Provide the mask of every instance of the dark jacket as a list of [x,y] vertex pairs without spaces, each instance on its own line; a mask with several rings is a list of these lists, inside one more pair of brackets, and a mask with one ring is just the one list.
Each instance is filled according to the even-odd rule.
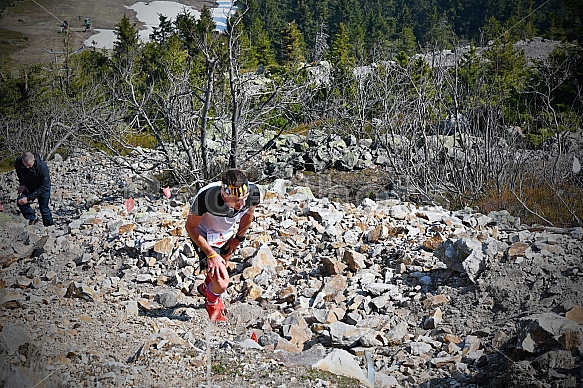
[[30,201],[36,199],[39,195],[49,193],[51,186],[49,171],[47,164],[42,160],[38,154],[34,154],[35,158],[35,164],[31,169],[27,169],[22,162],[22,156],[17,158],[14,165],[19,181],[19,185],[25,185],[28,190],[27,197]]

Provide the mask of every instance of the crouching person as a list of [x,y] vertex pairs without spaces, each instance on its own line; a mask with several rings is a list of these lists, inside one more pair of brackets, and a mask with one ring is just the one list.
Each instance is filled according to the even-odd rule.
[[49,171],[47,164],[42,160],[38,154],[34,154],[29,151],[25,151],[21,156],[17,158],[14,164],[19,183],[17,194],[17,205],[22,215],[28,220],[31,225],[37,224],[39,220],[34,209],[29,204],[37,199],[44,227],[54,225],[52,214],[49,205],[51,190],[51,183]]
[[198,191],[192,203],[186,223],[186,230],[195,245],[200,262],[201,268],[207,270],[204,282],[197,287],[198,292],[205,297],[205,307],[209,315],[210,320],[216,322],[223,322],[227,320],[223,313],[225,307],[220,295],[227,289],[230,281],[227,269],[227,264],[233,253],[245,239],[245,235],[253,220],[255,207],[260,201],[260,193],[257,186],[249,183],[244,172],[238,169],[229,169],[224,172],[221,180],[209,184]]

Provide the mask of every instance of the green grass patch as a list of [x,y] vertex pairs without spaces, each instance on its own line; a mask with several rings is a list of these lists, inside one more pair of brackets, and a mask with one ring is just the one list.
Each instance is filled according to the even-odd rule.
[[139,147],[147,149],[152,149],[156,147],[158,143],[154,135],[150,133],[144,132],[139,133],[137,132],[133,132],[122,135],[123,144],[114,139],[107,140],[108,145],[96,140],[88,140],[87,143],[90,148],[94,148],[103,151],[108,154],[112,154],[112,149],[117,153],[120,155],[125,156],[129,155],[134,147]]
[[0,28],[0,57],[7,58],[12,54],[28,46],[29,44],[28,38],[20,32]]
[[227,374],[232,371],[232,369],[225,365],[221,363],[216,363],[211,366],[211,370],[213,374],[218,374],[223,375]]
[[135,147],[139,146],[143,148],[153,149],[157,146],[157,141],[154,135],[149,133],[133,133],[130,135],[125,136],[124,140],[130,145]]
[[10,171],[14,169],[14,162],[15,160],[11,158],[6,158],[2,160],[0,160],[0,172],[6,172]]
[[353,378],[342,376],[336,375],[332,373],[316,369],[309,369],[300,377],[306,380],[320,380],[327,381],[331,382],[333,386],[340,388],[352,388],[359,387],[363,386],[359,381]]
[[15,1],[8,5],[9,9],[10,7],[9,11],[14,13],[17,14],[23,14],[29,12],[31,8],[38,7],[38,5],[37,4],[31,1]]

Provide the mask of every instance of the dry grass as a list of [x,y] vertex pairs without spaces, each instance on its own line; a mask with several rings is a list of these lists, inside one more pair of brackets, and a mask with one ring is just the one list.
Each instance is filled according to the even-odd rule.
[[[481,213],[505,209],[514,216],[520,217],[522,223],[530,225],[534,224],[549,225],[542,217],[551,222],[554,227],[569,227],[578,226],[583,218],[583,191],[581,182],[565,182],[553,188],[539,177],[530,176],[528,184],[519,191],[513,190],[507,186],[503,187],[499,190],[491,189],[481,198],[474,202],[471,206],[477,206]],[[579,222],[574,216],[578,217]]]

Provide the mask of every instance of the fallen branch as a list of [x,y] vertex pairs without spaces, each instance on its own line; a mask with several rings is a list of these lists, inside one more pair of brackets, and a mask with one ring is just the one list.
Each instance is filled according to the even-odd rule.
[[531,210],[525,202],[518,196],[514,190],[515,189],[511,189],[511,192],[523,207],[525,210],[539,218],[554,228],[554,224],[550,221],[546,219],[546,218],[535,211]]

